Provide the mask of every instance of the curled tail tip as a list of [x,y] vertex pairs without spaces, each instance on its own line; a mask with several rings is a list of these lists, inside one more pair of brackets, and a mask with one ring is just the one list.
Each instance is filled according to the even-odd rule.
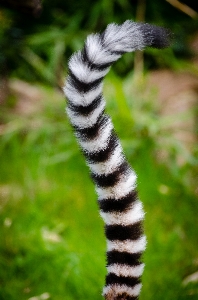
[[151,47],[154,48],[161,49],[169,47],[171,45],[173,38],[173,34],[169,29],[158,26],[153,25],[146,23],[142,23],[140,27],[142,32],[145,44],[145,46]]

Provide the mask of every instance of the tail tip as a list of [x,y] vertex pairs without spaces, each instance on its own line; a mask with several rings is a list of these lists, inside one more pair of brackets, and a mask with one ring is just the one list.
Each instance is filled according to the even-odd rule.
[[143,34],[145,45],[151,47],[161,49],[169,47],[171,45],[173,38],[173,34],[169,29],[153,25],[149,24],[145,23],[147,24],[142,24],[141,29]]

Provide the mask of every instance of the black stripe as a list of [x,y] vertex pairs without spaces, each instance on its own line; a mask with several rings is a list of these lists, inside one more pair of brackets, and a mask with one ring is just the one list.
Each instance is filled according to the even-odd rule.
[[88,83],[84,82],[80,80],[73,74],[71,70],[69,70],[69,73],[68,80],[70,84],[71,85],[75,87],[80,93],[84,93],[89,92],[89,91],[94,89],[97,88],[102,81],[104,77],[103,76],[100,78]]
[[117,284],[121,285],[125,285],[129,287],[133,287],[138,284],[140,283],[140,278],[138,277],[131,277],[117,276],[117,275],[113,273],[109,273],[106,277],[106,285]]
[[78,138],[79,138],[83,141],[85,141],[93,139],[97,137],[99,133],[100,129],[101,131],[103,127],[104,128],[107,123],[109,119],[109,117],[103,113],[101,113],[97,121],[94,125],[87,128],[81,129],[75,126],[74,127],[76,131]]
[[118,144],[118,139],[115,133],[112,131],[111,135],[108,142],[107,146],[105,149],[101,150],[98,152],[92,152],[84,151],[82,148],[83,154],[84,154],[86,158],[89,163],[97,163],[107,161],[110,156],[111,155]]
[[72,110],[74,113],[84,115],[82,116],[86,116],[88,115],[96,109],[100,104],[102,99],[102,95],[100,95],[94,99],[91,103],[92,104],[90,104],[86,106],[79,105],[75,105],[70,102],[68,102],[68,108]]
[[110,67],[114,62],[115,61],[112,61],[108,63],[98,64],[94,64],[96,63],[91,62],[88,56],[86,46],[87,48],[86,43],[85,45],[81,52],[82,61],[86,63],[89,67],[91,70],[95,70],[102,71]]
[[126,51],[111,51],[112,54],[116,55],[120,55],[120,56],[126,53]]
[[97,186],[104,187],[108,187],[113,186],[118,182],[120,178],[123,174],[127,174],[128,171],[129,173],[130,168],[127,162],[125,160],[121,165],[117,167],[117,169],[113,172],[107,175],[100,175],[93,173],[91,173],[91,176]]
[[113,264],[122,264],[130,266],[137,266],[141,264],[141,257],[142,253],[135,253],[121,252],[113,250],[114,251],[108,251],[107,254],[107,266],[109,266]]
[[130,239],[131,240],[136,240],[142,236],[143,234],[142,222],[140,221],[134,224],[125,226],[123,225],[106,225],[105,228],[106,238],[112,241],[114,240],[118,240],[122,241]]
[[134,190],[124,197],[119,199],[106,199],[98,200],[99,207],[102,212],[121,212],[126,211],[131,208],[133,202],[134,203],[137,199],[137,192],[138,191]]
[[108,63],[101,64],[91,63],[91,69],[95,70],[102,71],[110,67],[115,61],[116,60],[112,61]]

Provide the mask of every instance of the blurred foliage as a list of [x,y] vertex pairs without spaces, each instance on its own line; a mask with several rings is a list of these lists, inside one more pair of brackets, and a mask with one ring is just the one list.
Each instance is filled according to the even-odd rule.
[[[98,0],[94,1],[86,0],[79,1],[43,0],[43,12],[39,18],[34,18],[15,11],[0,9],[0,19],[1,23],[0,34],[0,53],[1,71],[6,72],[10,75],[16,76],[28,80],[34,80],[46,82],[55,85],[61,86],[64,73],[65,75],[66,62],[71,54],[82,46],[84,40],[88,33],[93,32],[102,31],[111,22],[121,23],[127,19],[137,20],[137,9],[140,5],[140,1],[118,0],[111,1],[105,0]],[[156,58],[156,53],[151,51],[146,54],[146,67],[151,68],[159,66],[174,67],[174,61],[186,56],[190,55],[187,43],[190,35],[197,30],[198,20],[190,18],[189,16],[173,7],[166,0],[145,0],[146,8],[144,17],[145,21],[164,26],[169,28],[175,33],[175,42],[172,47],[172,51],[167,52],[164,60],[161,53],[161,62]],[[113,67],[118,75],[125,75],[132,69],[133,61],[133,55],[127,55]],[[196,4],[193,9],[197,9]]]

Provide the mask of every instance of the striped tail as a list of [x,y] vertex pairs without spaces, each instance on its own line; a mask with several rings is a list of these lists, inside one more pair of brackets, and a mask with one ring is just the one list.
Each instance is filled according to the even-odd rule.
[[102,94],[103,78],[108,72],[111,65],[125,53],[137,50],[141,50],[147,46],[158,48],[166,48],[170,43],[170,34],[166,29],[148,24],[138,23],[130,21],[126,21],[122,25],[110,24],[103,33],[89,35],[82,50],[76,53],[70,58],[69,65],[69,73],[64,90],[66,96],[68,100],[67,112],[81,148],[91,172],[91,177],[95,183],[101,215],[105,223],[105,232],[107,240],[107,271],[106,282],[103,293],[106,300],[131,300],[138,299],[141,288],[141,276],[145,265],[141,261],[141,255],[145,249],[146,245],[146,239],[142,227],[142,221],[144,218],[144,213],[142,204],[138,198],[136,188],[136,175],[133,169],[129,165],[125,157],[119,140],[114,131],[113,125],[109,116],[104,112],[105,108],[105,101]]

